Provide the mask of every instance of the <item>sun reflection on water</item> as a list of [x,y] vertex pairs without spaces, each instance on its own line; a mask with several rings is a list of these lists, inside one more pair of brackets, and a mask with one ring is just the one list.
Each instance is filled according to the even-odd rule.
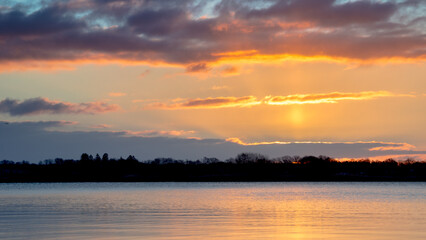
[[7,239],[108,239],[308,239],[420,239],[426,236],[424,228],[426,208],[424,200],[426,193],[425,183],[115,183],[83,184],[56,184],[0,185],[0,239]]

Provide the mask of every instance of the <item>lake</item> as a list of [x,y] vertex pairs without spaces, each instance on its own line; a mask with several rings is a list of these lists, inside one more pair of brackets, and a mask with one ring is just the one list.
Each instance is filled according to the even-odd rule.
[[4,183],[0,184],[0,239],[188,239],[426,239],[426,183],[388,182],[347,182],[343,183],[313,182],[239,183],[232,183]]

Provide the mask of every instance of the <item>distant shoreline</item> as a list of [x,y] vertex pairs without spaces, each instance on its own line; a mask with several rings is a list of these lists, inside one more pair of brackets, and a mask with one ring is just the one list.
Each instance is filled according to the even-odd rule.
[[213,158],[205,158],[201,160],[193,161],[176,160],[169,158],[159,158],[151,161],[141,162],[131,155],[126,159],[109,159],[107,155],[93,157],[87,154],[82,154],[81,160],[65,160],[61,159],[47,160],[38,164],[31,164],[27,162],[0,161],[0,182],[125,182],[300,182],[304,181],[315,182],[321,181],[336,182],[388,182],[392,181],[403,182],[421,182],[426,181],[426,162],[421,162],[409,160],[398,162],[392,159],[381,161],[361,160],[340,162],[326,156],[284,157],[277,159],[269,159],[262,155],[251,153],[242,153],[235,158],[223,161]]

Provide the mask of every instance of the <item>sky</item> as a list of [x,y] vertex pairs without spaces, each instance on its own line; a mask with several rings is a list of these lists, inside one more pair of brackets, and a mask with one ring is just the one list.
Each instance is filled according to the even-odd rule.
[[426,160],[426,1],[420,0],[218,0],[214,1],[194,0],[164,1],[134,0],[0,0],[0,159],[36,162],[57,157],[78,159],[83,152],[94,154],[107,152],[112,157],[134,155],[140,160],[164,157],[195,160],[204,157],[217,157],[224,160],[243,152],[262,153],[272,158],[287,155],[325,155],[341,159],[361,158],[380,159],[388,158]]

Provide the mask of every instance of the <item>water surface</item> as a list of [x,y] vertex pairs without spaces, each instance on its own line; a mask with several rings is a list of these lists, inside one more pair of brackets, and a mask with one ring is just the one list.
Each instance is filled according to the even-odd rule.
[[284,183],[34,183],[0,184],[0,239],[426,239],[426,183],[289,183]]

